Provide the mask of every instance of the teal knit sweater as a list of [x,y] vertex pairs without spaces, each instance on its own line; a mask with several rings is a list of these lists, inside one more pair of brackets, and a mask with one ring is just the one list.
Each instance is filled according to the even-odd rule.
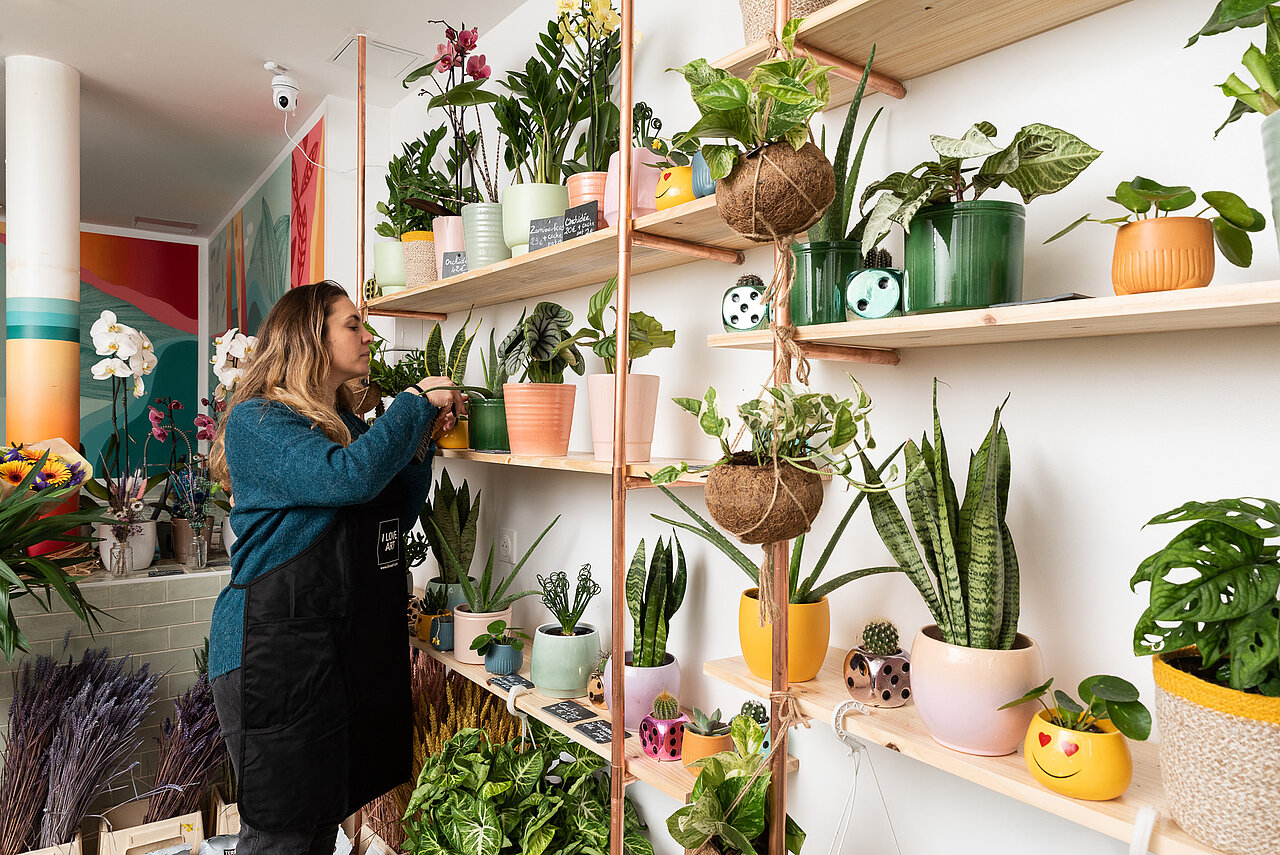
[[[402,392],[371,427],[352,414],[342,414],[354,438],[345,449],[314,428],[307,419],[285,405],[258,399],[238,403],[226,418],[225,449],[235,503],[230,523],[237,536],[231,553],[232,581],[242,585],[297,556],[321,535],[341,508],[364,503],[377,496],[393,479],[399,479],[406,495],[401,527],[406,531],[414,525],[431,485],[431,458],[419,466],[409,462],[423,434],[430,429],[438,411],[426,398]],[[241,666],[245,591],[227,586],[214,605],[210,635],[209,678],[213,679]]]

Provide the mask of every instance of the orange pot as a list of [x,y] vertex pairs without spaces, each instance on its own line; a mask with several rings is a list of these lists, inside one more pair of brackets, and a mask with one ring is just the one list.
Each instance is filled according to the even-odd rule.
[[684,732],[683,743],[681,751],[681,761],[686,767],[697,761],[721,752],[735,750],[731,733],[715,736],[704,736],[694,732],[686,725]]
[[[814,679],[818,675],[826,656],[830,639],[830,601],[824,597],[820,602],[809,604],[789,604],[788,609],[788,673],[790,682],[803,682]],[[772,678],[772,625],[768,623],[761,627],[759,621],[758,589],[749,589],[741,593],[739,619],[740,642],[745,660],[750,670],[756,676],[767,680]]]
[[566,182],[569,195],[569,206],[574,207],[593,201],[598,201],[596,230],[600,230],[609,227],[604,215],[604,193],[608,172],[583,172],[569,176]]
[[468,419],[464,418],[458,420],[453,429],[441,434],[437,439],[438,447],[445,449],[466,449],[470,448],[469,427]]
[[1207,286],[1213,278],[1215,262],[1212,226],[1209,220],[1197,217],[1163,217],[1140,220],[1121,226],[1117,233],[1113,261],[1112,277],[1115,291],[1118,295],[1183,289]]
[[576,386],[570,384],[510,383],[503,386],[510,449],[512,454],[527,456],[563,456],[567,454],[573,414]]

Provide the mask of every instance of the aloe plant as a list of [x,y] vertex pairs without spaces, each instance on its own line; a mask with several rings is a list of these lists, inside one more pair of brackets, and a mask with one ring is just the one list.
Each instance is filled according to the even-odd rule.
[[854,132],[867,82],[873,65],[876,47],[873,43],[862,76],[848,111],[837,145],[833,162],[836,187],[834,200],[817,224],[809,229],[809,240],[817,241],[861,240],[861,229],[865,226],[866,218],[851,231],[848,227],[861,165],[868,140],[884,108],[878,109],[865,129],[853,160],[848,162]]
[[[906,499],[915,533],[923,547],[923,557],[895,501],[885,492],[867,494],[875,527],[899,568],[919,590],[947,643],[974,648],[1010,649],[1016,637],[1020,603],[1019,568],[1013,541],[1005,519],[1009,489],[1010,455],[1008,438],[1000,422],[1004,402],[996,409],[990,429],[978,451],[971,455],[964,499],[959,501],[952,477],[937,404],[937,382],[935,378],[933,405],[933,442],[925,435],[918,446],[909,440],[905,449],[907,466],[918,474],[906,486]],[[868,480],[876,474],[865,454],[861,460]]]
[[[440,481],[436,484],[432,499],[425,503],[419,515],[426,541],[438,563],[443,581],[452,584],[459,582],[460,577],[466,577],[472,562],[476,545],[478,516],[480,511],[480,491],[471,501],[469,484],[464,480],[460,488],[455,488],[446,469],[442,469]],[[414,535],[413,543],[419,543],[418,536]]]
[[[495,546],[491,543],[485,568],[477,584],[473,585],[471,580],[465,575],[461,575],[459,581],[463,588],[470,610],[475,614],[484,614],[503,611],[514,602],[526,597],[538,595],[541,591],[529,590],[507,593],[530,556],[545,536],[560,518],[558,514],[525,552],[509,573],[499,578],[495,578],[494,567]],[[443,542],[446,554],[453,558],[452,550],[448,543]]]
[[[675,533],[665,545],[660,537],[655,545],[653,557],[646,572],[645,544],[642,539],[633,557],[626,579],[626,600],[634,623],[633,665],[640,667],[656,667],[662,664],[665,656],[670,621],[682,603],[687,585],[687,572],[684,553]],[[673,543],[676,559],[673,565]]]

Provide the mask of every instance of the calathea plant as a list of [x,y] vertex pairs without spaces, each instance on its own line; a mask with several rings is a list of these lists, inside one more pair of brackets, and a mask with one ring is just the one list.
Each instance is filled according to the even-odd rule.
[[532,314],[524,312],[514,328],[504,340],[498,351],[502,361],[502,369],[512,377],[520,372],[521,380],[536,383],[564,383],[564,369],[569,368],[581,376],[585,370],[585,364],[578,344],[584,333],[570,334],[568,329],[573,322],[573,313],[555,303],[544,301],[536,305]]
[[[613,304],[618,278],[614,276],[592,295],[589,303],[588,326],[581,329],[574,337],[579,341],[591,345],[593,352],[604,361],[606,374],[617,374],[616,357],[616,323],[617,309]],[[630,313],[629,332],[628,373],[634,360],[647,355],[656,349],[673,347],[676,333],[665,329],[657,319],[643,312],[634,311]],[[606,312],[611,310],[614,314],[614,329],[607,329],[604,318]]]
[[[660,538],[655,545],[653,557],[646,573],[645,558],[645,545],[642,539],[633,557],[626,579],[626,600],[634,625],[633,664],[638,667],[656,667],[664,664],[670,621],[682,603],[687,585],[687,571],[682,548],[675,534],[665,545]],[[676,558],[673,562],[673,544]]]

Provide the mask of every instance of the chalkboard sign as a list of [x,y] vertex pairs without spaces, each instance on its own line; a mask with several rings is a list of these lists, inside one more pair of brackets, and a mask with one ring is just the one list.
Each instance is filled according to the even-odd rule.
[[545,706],[543,710],[569,723],[595,718],[595,713],[590,711],[573,701],[565,701]]
[[[611,742],[611,724],[603,720],[595,720],[576,725],[574,728],[598,744],[605,744]],[[624,738],[628,738],[632,735],[624,730]]]
[[534,684],[530,681],[517,674],[493,677],[487,680],[488,685],[489,684],[509,691],[517,685],[523,686],[530,689],[534,688]]
[[582,236],[590,234],[597,230],[598,211],[599,201],[594,200],[566,210],[563,219],[563,240],[567,241]]
[[564,223],[565,218],[562,214],[557,216],[531,220],[530,224],[528,248],[530,252],[560,243],[563,239]]
[[443,268],[440,274],[441,278],[447,278],[467,272],[468,269],[465,251],[455,251],[443,253]]

